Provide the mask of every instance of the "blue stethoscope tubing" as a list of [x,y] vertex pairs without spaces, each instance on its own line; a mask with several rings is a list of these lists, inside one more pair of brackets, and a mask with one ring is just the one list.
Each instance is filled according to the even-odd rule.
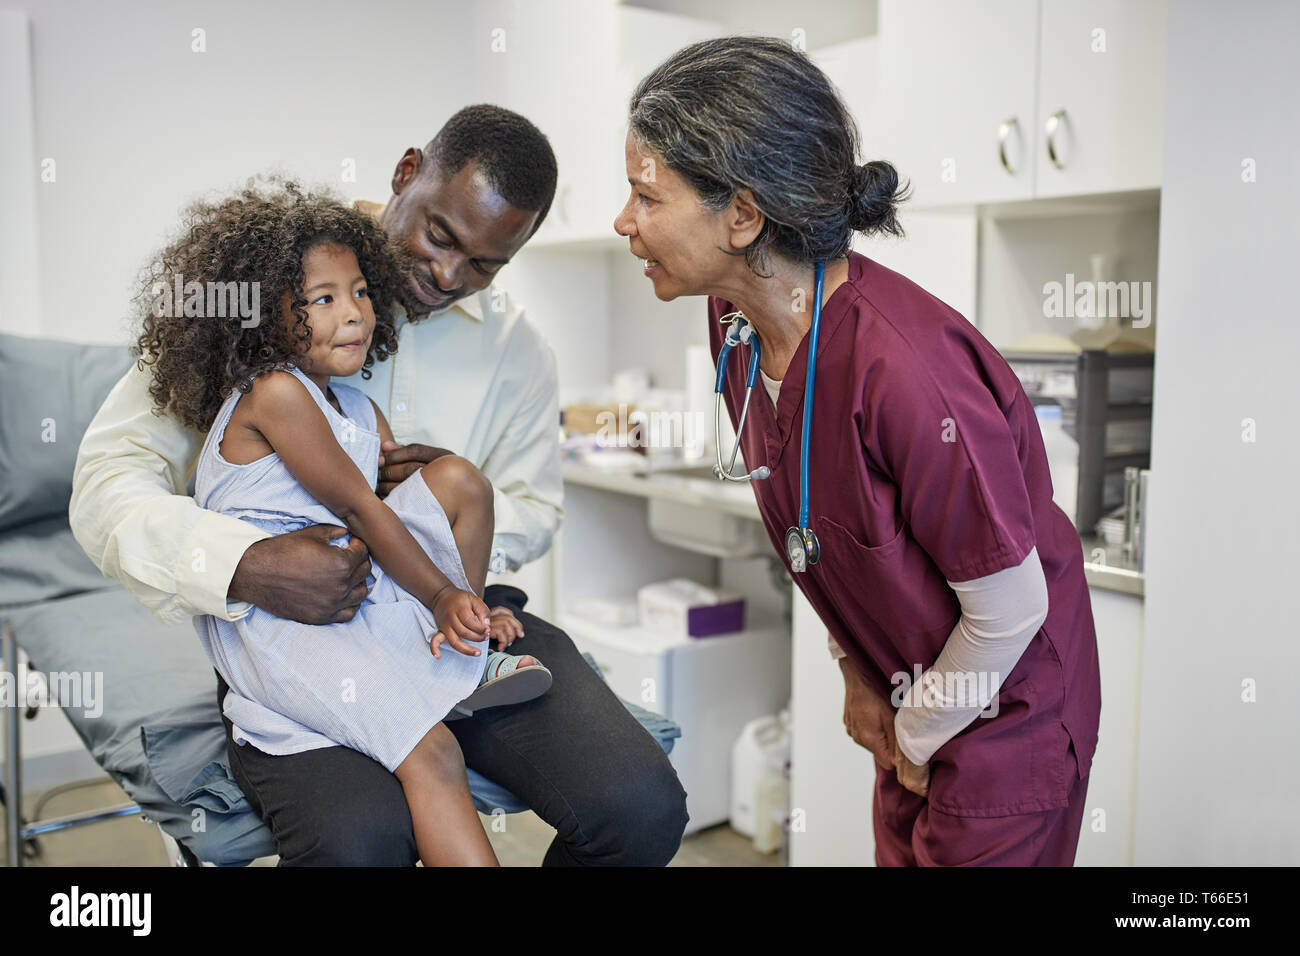
[[[762,466],[743,476],[735,476],[730,472],[735,462],[752,391],[758,376],[761,357],[761,344],[748,322],[740,313],[728,330],[720,349],[715,380],[715,476],[722,480],[741,481],[766,478],[771,474],[767,466]],[[805,386],[800,455],[800,482],[798,526],[789,528],[786,535],[786,547],[792,571],[803,572],[807,566],[818,563],[820,555],[819,541],[809,526],[809,459],[816,361],[824,280],[824,262],[817,262],[815,269],[813,316],[809,336],[808,365]],[[750,345],[750,353],[745,382],[745,397],[738,426],[736,440],[728,466],[724,470],[721,459],[720,424],[721,402],[730,352],[739,344]]]

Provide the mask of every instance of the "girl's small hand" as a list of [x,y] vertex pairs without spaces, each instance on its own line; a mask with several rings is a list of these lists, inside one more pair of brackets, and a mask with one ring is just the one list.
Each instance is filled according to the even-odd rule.
[[498,650],[503,651],[516,639],[523,637],[524,633],[522,625],[515,617],[511,609],[502,605],[492,609],[490,613],[490,636],[498,641]]
[[469,656],[478,656],[478,650],[466,644],[453,634],[450,638],[444,632],[440,631],[435,634],[430,643],[431,651],[436,660],[441,658],[440,647],[444,644],[448,644],[457,650]]
[[452,587],[443,590],[430,608],[439,627],[439,631],[431,642],[431,651],[436,658],[440,657],[439,648],[442,643],[448,643],[459,652],[476,657],[482,652],[468,643],[488,640],[490,636],[490,627],[487,607],[475,594]]

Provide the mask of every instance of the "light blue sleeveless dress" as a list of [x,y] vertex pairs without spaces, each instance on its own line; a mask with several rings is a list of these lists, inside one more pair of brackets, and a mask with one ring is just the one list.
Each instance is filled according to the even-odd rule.
[[[231,688],[222,705],[238,744],[251,743],[266,754],[283,755],[340,744],[367,754],[393,772],[428,731],[476,688],[487,664],[488,641],[473,642],[483,652],[475,658],[443,645],[440,659],[433,657],[428,644],[438,629],[430,611],[388,576],[373,559],[369,594],[352,621],[315,627],[279,618],[255,606],[244,619],[232,623],[206,615],[193,619],[209,659]],[[218,449],[233,410],[243,394],[237,390],[224,402],[200,453],[196,476],[196,498],[201,507],[245,520],[275,535],[315,524],[345,525],[297,482],[276,453],[242,466],[225,461]],[[385,500],[447,578],[460,589],[471,590],[445,512],[418,471],[392,491]],[[345,414],[340,416],[308,376],[293,368],[327,418],[337,439],[373,488],[377,484],[380,441],[374,407],[360,390],[335,383],[331,387]],[[343,536],[336,543],[344,546],[351,536]]]

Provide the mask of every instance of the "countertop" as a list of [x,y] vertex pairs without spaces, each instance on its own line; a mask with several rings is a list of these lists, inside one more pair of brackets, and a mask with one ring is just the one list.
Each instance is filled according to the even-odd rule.
[[650,463],[638,469],[602,467],[567,461],[563,466],[563,477],[566,482],[628,495],[662,499],[685,505],[692,505],[718,510],[738,517],[762,521],[752,490],[746,484],[719,481],[712,475],[712,462],[681,463],[676,462],[657,466]]
[[1144,596],[1144,574],[1138,570],[1133,562],[1124,559],[1120,545],[1106,545],[1096,534],[1082,536],[1081,543],[1084,553],[1084,566],[1085,576],[1090,586],[1133,595],[1140,598]]
[[[563,477],[566,483],[627,495],[667,500],[679,504],[697,506],[756,521],[761,519],[752,491],[746,484],[719,481],[712,476],[712,462],[707,460],[685,463],[678,459],[657,462],[648,459],[631,467],[604,467],[573,460],[563,463]],[[1081,537],[1085,575],[1089,586],[1139,597],[1144,596],[1144,575],[1123,558],[1120,546],[1106,546],[1094,535]]]

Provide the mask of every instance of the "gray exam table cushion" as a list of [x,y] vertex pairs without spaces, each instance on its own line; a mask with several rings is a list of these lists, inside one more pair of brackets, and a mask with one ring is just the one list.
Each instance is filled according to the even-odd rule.
[[216,700],[216,678],[191,625],[163,625],[118,585],[5,612],[34,669],[43,673],[102,673],[102,713],[64,705],[64,712],[96,762],[107,771],[148,817],[202,860],[221,865],[242,865],[275,852],[271,835],[232,778],[225,752],[226,738]]

